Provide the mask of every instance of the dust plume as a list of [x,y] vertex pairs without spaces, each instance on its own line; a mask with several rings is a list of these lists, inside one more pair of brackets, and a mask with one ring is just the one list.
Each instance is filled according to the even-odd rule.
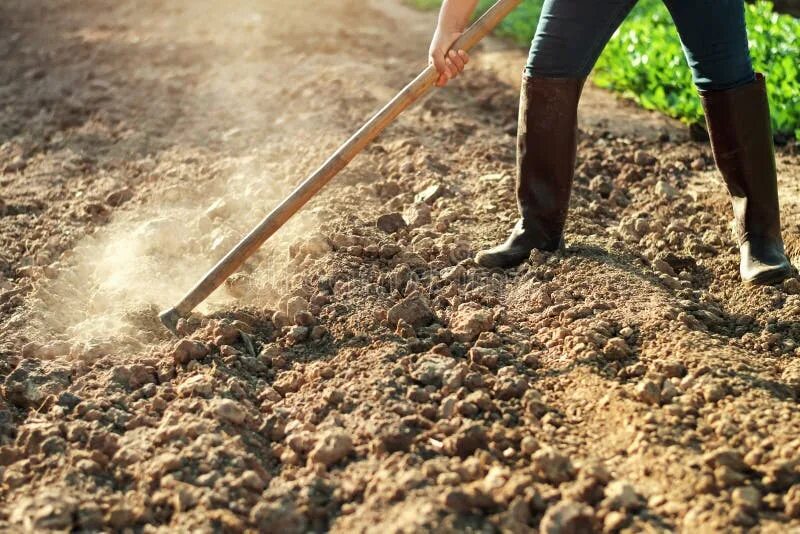
[[[268,211],[270,204],[276,204],[288,188],[285,184],[252,172],[246,161],[228,160],[220,166],[241,167],[220,179],[205,181],[199,191],[196,182],[173,186],[155,195],[154,200],[131,211],[120,212],[110,223],[78,244],[58,276],[37,288],[32,297],[33,307],[28,327],[33,337],[53,337],[76,343],[95,344],[112,338],[134,340],[139,337],[144,315],[171,306]],[[258,270],[259,280],[233,292],[241,303],[264,304],[275,296],[275,284],[286,277],[286,246],[312,224],[310,217],[299,217],[289,223],[251,262],[262,265]],[[224,284],[197,310],[206,312],[231,302],[235,298]]]

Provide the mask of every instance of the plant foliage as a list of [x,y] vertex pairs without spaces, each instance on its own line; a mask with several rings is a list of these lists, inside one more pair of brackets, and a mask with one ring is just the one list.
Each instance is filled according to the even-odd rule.
[[[688,122],[702,121],[702,108],[691,79],[691,73],[685,61],[679,38],[668,11],[660,0],[641,0],[611,40],[598,61],[593,74],[593,81],[598,85],[615,91],[649,109],[656,110]],[[775,13],[770,2],[760,1],[746,6],[746,16],[751,52],[755,69],[766,74],[771,105],[773,128],[777,134],[800,136],[800,19]],[[542,0],[525,0],[496,30],[496,34],[510,39],[519,45],[526,46],[533,36],[541,9]],[[437,8],[442,0],[408,0],[414,6],[427,9]],[[480,0],[478,9],[480,14],[493,4],[493,0]]]

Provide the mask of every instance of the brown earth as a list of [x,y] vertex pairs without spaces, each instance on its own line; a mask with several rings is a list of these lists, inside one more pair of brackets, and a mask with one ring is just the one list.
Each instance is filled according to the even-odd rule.
[[[423,65],[432,16],[379,0],[134,2],[9,0],[0,5],[0,171],[0,355],[0,530],[279,532],[321,531],[634,532],[798,531],[800,527],[800,322],[800,280],[754,289],[739,284],[729,208],[706,145],[689,142],[681,126],[589,87],[582,104],[579,161],[565,251],[540,255],[510,272],[486,271],[470,261],[475,251],[500,239],[514,220],[513,172],[517,77],[525,55],[489,41],[467,76],[405,114],[181,329],[185,339],[176,342],[160,329],[154,313],[173,303],[214,260]],[[795,263],[800,259],[800,159],[794,146],[778,149],[786,242]]]

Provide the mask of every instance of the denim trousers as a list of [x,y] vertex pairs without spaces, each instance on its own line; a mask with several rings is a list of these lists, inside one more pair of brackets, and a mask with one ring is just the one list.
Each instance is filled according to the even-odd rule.
[[[528,76],[559,78],[586,78],[608,41],[635,5],[638,0],[545,0],[525,71]],[[745,23],[743,0],[663,0],[670,13],[678,31],[686,59],[691,69],[695,85],[702,91],[726,90],[752,82],[755,78],[750,56]]]

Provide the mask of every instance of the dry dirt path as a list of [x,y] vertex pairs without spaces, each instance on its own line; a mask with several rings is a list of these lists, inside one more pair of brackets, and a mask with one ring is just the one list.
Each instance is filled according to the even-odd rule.
[[[491,41],[470,74],[409,112],[347,170],[191,320],[181,326],[185,340],[174,342],[154,322],[154,311],[172,302],[259,217],[421,67],[433,16],[380,0],[139,2],[10,0],[1,6],[0,67],[0,270],[0,530],[267,531],[512,531],[737,531],[783,532],[800,529],[800,415],[800,280],[767,289],[739,285],[727,205],[706,145],[690,143],[676,124],[626,105],[590,87],[581,109],[581,146],[565,251],[537,255],[511,273],[480,270],[470,260],[475,251],[499,239],[514,220],[513,178],[516,78],[523,55]],[[787,242],[793,256],[800,257],[800,157],[786,147],[778,152]]]

